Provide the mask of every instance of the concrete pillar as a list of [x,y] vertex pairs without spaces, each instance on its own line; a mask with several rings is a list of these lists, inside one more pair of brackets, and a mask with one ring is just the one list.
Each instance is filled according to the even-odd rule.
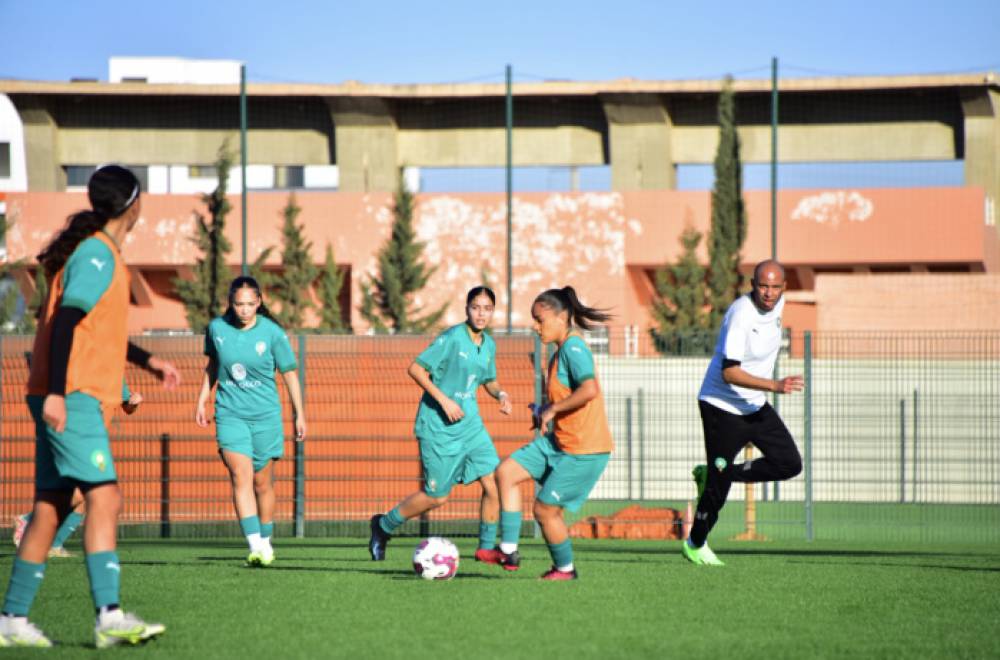
[[58,127],[45,101],[34,95],[12,95],[11,99],[17,109],[24,127],[24,135],[28,190],[49,192],[65,190],[66,183],[65,173],[61,166],[58,149]]
[[395,191],[398,181],[397,125],[388,104],[384,99],[373,97],[339,97],[327,99],[334,125],[336,162],[339,172],[339,189],[343,191]]
[[672,189],[676,186],[672,147],[672,120],[663,99],[659,95],[647,94],[608,94],[600,96],[608,122],[609,146],[613,190]]
[[967,185],[981,186],[985,189],[987,198],[987,212],[993,215],[987,218],[987,222],[997,222],[997,205],[1000,200],[1000,91],[989,88],[968,91],[962,98],[962,107],[964,118],[964,155],[965,181]]

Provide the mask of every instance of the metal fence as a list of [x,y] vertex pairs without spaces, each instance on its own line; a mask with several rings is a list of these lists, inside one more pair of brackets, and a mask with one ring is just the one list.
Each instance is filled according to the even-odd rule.
[[[758,533],[768,538],[991,543],[1000,541],[1000,375],[1000,333],[847,333],[789,336],[777,367],[780,374],[803,373],[806,391],[773,399],[806,459],[803,474],[785,483],[758,485],[753,491]],[[411,425],[420,393],[404,371],[430,337],[295,336],[310,432],[305,443],[287,442],[285,459],[276,466],[279,533],[307,535],[363,535],[371,513],[385,510],[419,486],[420,464]],[[708,355],[663,355],[655,349],[694,343],[655,344],[647,333],[621,328],[590,335],[616,445],[612,460],[581,516],[610,512],[634,503],[683,509],[695,496],[689,470],[705,458],[696,400]],[[229,482],[217,454],[212,431],[193,424],[194,406],[203,362],[201,337],[139,338],[135,341],[173,360],[183,370],[184,386],[166,393],[148,374],[130,370],[128,380],[147,399],[135,417],[116,416],[112,426],[113,447],[126,499],[123,535],[200,536],[236,533]],[[2,337],[0,443],[0,525],[31,506],[33,476],[33,434],[23,397],[30,337]],[[516,402],[513,416],[502,417],[489,397],[479,399],[485,420],[502,457],[531,439],[528,403],[541,398],[540,371],[548,351],[531,334],[496,335],[500,381]],[[404,528],[404,533],[472,533],[478,509],[478,486],[458,486],[447,506]],[[735,484],[717,530],[726,536],[743,530],[747,491]],[[525,488],[526,511],[530,511],[531,488]]]

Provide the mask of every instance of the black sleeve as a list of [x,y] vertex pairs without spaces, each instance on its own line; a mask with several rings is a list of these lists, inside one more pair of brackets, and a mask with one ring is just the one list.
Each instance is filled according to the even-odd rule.
[[742,361],[724,358],[722,368],[724,370],[734,366],[740,366]]
[[126,359],[130,363],[138,366],[144,368],[148,367],[149,360],[153,355],[131,342],[128,342]]
[[74,307],[59,307],[52,321],[52,331],[50,343],[48,393],[65,396],[67,370],[75,328],[87,313],[82,310]]

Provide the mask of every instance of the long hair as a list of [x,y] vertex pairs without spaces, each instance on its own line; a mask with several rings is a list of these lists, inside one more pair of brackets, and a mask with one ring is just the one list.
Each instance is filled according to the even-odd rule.
[[595,323],[605,322],[613,318],[606,310],[589,307],[583,304],[579,299],[573,287],[567,286],[560,289],[549,289],[538,295],[532,304],[541,304],[552,309],[557,313],[566,310],[569,315],[569,324],[571,328],[574,323],[585,331],[593,328]]
[[237,291],[244,288],[250,288],[257,294],[260,304],[256,313],[269,319],[280,327],[280,323],[276,320],[274,316],[267,307],[264,301],[261,289],[255,278],[248,276],[239,276],[232,281],[229,288],[228,297],[228,305],[223,316],[225,320],[231,324],[235,325],[237,320],[234,308],[234,299]]
[[140,187],[138,179],[129,169],[116,165],[109,165],[98,168],[91,176],[88,182],[88,196],[92,209],[78,212],[68,217],[65,228],[37,255],[37,259],[51,279],[65,264],[71,254],[82,241],[104,228],[109,220],[119,217],[127,211],[139,197]]

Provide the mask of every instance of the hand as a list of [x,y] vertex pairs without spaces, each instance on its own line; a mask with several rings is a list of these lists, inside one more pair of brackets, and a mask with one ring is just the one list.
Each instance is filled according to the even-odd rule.
[[304,440],[306,435],[306,423],[304,416],[300,416],[296,415],[294,420],[295,432],[295,441],[300,442]]
[[500,412],[505,415],[511,415],[513,407],[509,394],[503,393],[499,400],[500,406]]
[[788,394],[794,392],[801,391],[804,386],[803,376],[799,375],[794,375],[775,381],[775,392],[781,394]]
[[65,431],[67,415],[64,395],[48,394],[44,400],[42,414],[44,422],[56,432],[61,434]]
[[549,423],[553,420],[556,414],[551,404],[546,404],[537,410],[538,426],[539,430],[544,432],[547,428]]
[[449,422],[454,423],[460,420],[464,417],[464,412],[458,404],[449,398],[447,397],[441,406]]
[[196,415],[195,420],[199,427],[207,427],[209,424],[209,420],[206,414],[205,409],[205,402],[199,400],[197,407]]
[[126,414],[131,415],[135,413],[139,406],[143,402],[143,398],[141,394],[137,392],[132,392],[128,400],[122,403],[122,409]]
[[163,383],[165,389],[172,390],[176,388],[180,384],[182,380],[180,372],[171,362],[152,356],[148,362],[148,367],[151,371],[155,372]]

